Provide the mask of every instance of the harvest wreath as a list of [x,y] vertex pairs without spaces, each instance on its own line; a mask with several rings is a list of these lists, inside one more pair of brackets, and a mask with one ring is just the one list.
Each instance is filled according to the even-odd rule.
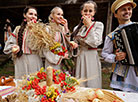
[[[61,96],[62,93],[72,92],[75,91],[75,86],[79,84],[78,80],[76,78],[72,77],[68,74],[59,70],[53,69],[53,68],[49,66],[45,72],[45,69],[43,68],[41,68],[40,71],[34,74],[29,75],[28,77],[24,77],[22,81],[18,83],[17,93],[19,94],[24,93],[29,93],[28,101],[30,97],[30,99],[35,100],[34,102],[57,102],[58,98],[57,97]],[[30,102],[32,102],[31,100]]]

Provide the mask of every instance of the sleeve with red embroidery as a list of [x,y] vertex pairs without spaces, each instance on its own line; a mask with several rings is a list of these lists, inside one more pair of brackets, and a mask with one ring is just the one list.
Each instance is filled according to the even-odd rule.
[[61,62],[63,57],[56,54],[55,54],[49,50],[50,51],[43,50],[43,54],[46,59],[46,61],[47,59],[49,63],[50,62],[52,64],[59,65]]
[[83,33],[86,33],[83,35],[86,35],[82,37],[85,43],[94,48],[97,48],[102,42],[102,38],[104,27],[103,23],[101,22],[95,22],[95,25],[93,22],[92,25],[86,30],[87,31]]
[[5,43],[5,46],[3,52],[6,54],[11,54],[12,52],[12,46],[17,44],[16,36],[19,30],[20,26],[17,26],[10,37],[8,39]]
[[[52,51],[50,51],[50,48],[48,51],[44,49],[43,50],[43,55],[48,62],[55,65],[59,65],[61,62],[63,58],[63,56],[56,54]],[[46,27],[46,31],[50,33],[50,27]]]

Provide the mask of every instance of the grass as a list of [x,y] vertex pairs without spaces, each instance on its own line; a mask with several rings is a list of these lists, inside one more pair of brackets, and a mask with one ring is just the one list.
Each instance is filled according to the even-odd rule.
[[14,68],[13,61],[9,60],[11,61],[7,61],[9,62],[5,64],[6,65],[0,66],[0,76],[6,76],[6,77],[10,76],[14,76]]
[[111,69],[109,68],[106,68],[102,69],[102,88],[104,89],[113,89],[111,88],[110,88],[109,83],[110,85],[110,77]]
[[[105,67],[102,68],[102,88],[105,89],[111,89],[109,85],[110,83],[110,76],[111,70],[110,65],[109,65],[105,63],[101,65]],[[0,66],[0,78],[2,76],[6,76],[6,77],[10,76],[14,76],[14,66],[12,61],[11,59],[8,63],[3,66]]]

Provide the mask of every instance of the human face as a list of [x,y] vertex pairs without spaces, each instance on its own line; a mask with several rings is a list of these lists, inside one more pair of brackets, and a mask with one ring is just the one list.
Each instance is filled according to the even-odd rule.
[[86,4],[84,4],[84,6],[81,12],[82,17],[83,16],[87,16],[92,18],[95,14],[94,4],[90,3]]
[[52,17],[54,21],[58,24],[60,24],[62,22],[63,16],[63,10],[59,8],[56,8],[52,14]]
[[25,14],[24,13],[24,18],[26,18],[27,22],[34,20],[37,20],[37,11],[35,9],[31,8],[27,10],[29,11]]
[[119,24],[123,24],[127,22],[130,22],[130,19],[132,15],[132,5],[131,4],[127,4],[125,5],[124,5],[117,10],[117,11],[118,12],[113,15],[118,19]]

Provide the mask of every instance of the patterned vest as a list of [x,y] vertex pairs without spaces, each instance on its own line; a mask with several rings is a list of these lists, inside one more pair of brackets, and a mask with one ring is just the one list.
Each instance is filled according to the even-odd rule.
[[[129,65],[122,65],[118,60],[117,62],[112,64],[112,72],[118,75],[123,77],[127,77],[128,72],[129,68]],[[113,50],[114,55],[115,53],[116,47],[114,35],[116,30],[120,29],[118,28],[117,27],[114,31],[107,35],[112,41],[113,43],[113,48],[114,46]],[[138,67],[134,67],[134,68],[136,75],[137,77],[138,75]]]

